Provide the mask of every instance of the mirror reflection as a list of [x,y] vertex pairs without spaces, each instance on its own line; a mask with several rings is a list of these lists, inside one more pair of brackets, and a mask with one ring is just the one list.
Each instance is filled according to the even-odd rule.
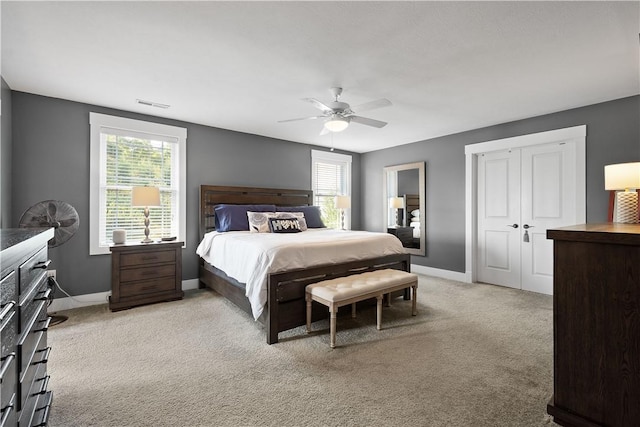
[[384,218],[386,231],[397,236],[409,253],[417,255],[425,255],[425,217],[424,213],[425,201],[425,162],[416,162],[407,164],[384,167],[384,174],[385,184],[383,188],[385,212]]

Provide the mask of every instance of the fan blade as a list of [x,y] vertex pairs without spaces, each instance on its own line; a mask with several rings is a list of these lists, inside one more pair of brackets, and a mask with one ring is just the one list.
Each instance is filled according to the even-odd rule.
[[53,203],[49,203],[48,206],[48,214],[51,220],[54,220],[55,217],[57,212],[57,208],[55,204]]
[[282,120],[278,121],[278,123],[281,123],[295,121],[307,120],[314,119],[325,118],[325,116],[313,116],[309,117],[297,118],[292,119]]
[[371,101],[351,108],[352,111],[358,113],[384,107],[391,106],[392,104],[387,98],[383,98],[377,100]]
[[301,100],[308,102],[312,104],[317,108],[326,113],[332,113],[333,109],[314,98],[304,98]]
[[381,128],[387,125],[387,123],[385,122],[380,121],[368,118],[366,118],[358,116],[349,116],[350,121],[373,127],[380,128]]

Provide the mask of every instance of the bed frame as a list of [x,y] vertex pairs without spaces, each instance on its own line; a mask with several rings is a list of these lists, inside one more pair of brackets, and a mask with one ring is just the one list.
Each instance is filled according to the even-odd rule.
[[[305,285],[336,277],[341,277],[366,271],[388,268],[410,271],[410,254],[398,254],[382,257],[336,264],[324,265],[303,269],[298,269],[269,274],[268,279],[268,295],[267,304],[259,320],[266,328],[267,344],[278,343],[278,333],[295,327],[305,325],[306,321]],[[313,192],[308,190],[200,185],[200,236],[215,229],[214,222],[214,206],[218,204],[274,204],[278,206],[292,206],[313,205]],[[245,295],[245,285],[229,277],[225,273],[200,259],[199,278],[202,287],[211,288],[251,315],[251,307]],[[328,317],[328,309],[316,302],[313,308],[313,321]]]

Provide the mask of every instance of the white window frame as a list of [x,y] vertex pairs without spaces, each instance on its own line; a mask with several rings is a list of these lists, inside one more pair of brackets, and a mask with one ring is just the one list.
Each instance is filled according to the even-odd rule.
[[[345,195],[351,197],[352,183],[352,176],[351,172],[352,156],[350,155],[330,152],[317,150],[311,150],[311,154],[312,160],[311,164],[312,184],[312,189],[315,197],[317,191],[316,172],[315,174],[316,163],[329,163],[344,166],[346,171],[345,175],[347,183],[345,183],[346,191]],[[352,208],[345,210],[345,228],[349,230],[351,229],[351,214]],[[352,207],[353,205],[353,199],[352,201]]]
[[177,241],[182,241],[186,246],[186,144],[187,130],[184,128],[144,121],[90,112],[90,215],[89,220],[90,242],[90,255],[110,254],[109,246],[100,244],[99,238],[101,211],[100,188],[101,179],[106,167],[102,159],[107,155],[101,149],[101,129],[108,128],[130,131],[134,134],[144,134],[176,138],[178,145],[179,188],[176,203],[179,223]]

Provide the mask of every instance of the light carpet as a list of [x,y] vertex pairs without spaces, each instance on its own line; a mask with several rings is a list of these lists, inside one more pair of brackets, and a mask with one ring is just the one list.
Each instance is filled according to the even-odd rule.
[[104,305],[64,311],[69,320],[48,330],[52,352],[48,366],[54,398],[49,425],[53,427],[94,426],[487,426],[554,426],[545,409],[552,392],[552,297],[506,288],[419,276],[418,316],[411,317],[411,302],[397,299],[383,311],[383,331],[375,328],[375,306],[360,308],[356,319],[351,319],[349,306],[342,309],[347,315],[338,318],[337,349],[329,349],[328,321],[314,322],[311,336],[302,327],[280,334],[280,343],[267,346],[264,331],[251,317],[211,290],[187,291],[184,300],[150,305],[113,313]]

